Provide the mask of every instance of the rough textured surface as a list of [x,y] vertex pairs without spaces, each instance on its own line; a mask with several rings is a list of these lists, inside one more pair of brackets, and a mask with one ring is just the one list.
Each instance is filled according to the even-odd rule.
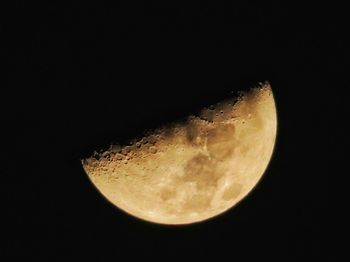
[[187,121],[160,128],[153,133],[127,146],[121,147],[115,145],[105,152],[93,156],[82,161],[85,170],[92,182],[105,197],[115,205],[130,214],[149,221],[168,224],[183,224],[201,221],[219,214],[232,207],[251,191],[263,174],[270,160],[275,142],[277,122],[275,105],[271,89],[267,83],[243,95],[237,100],[227,100],[202,110],[199,117],[190,116]]

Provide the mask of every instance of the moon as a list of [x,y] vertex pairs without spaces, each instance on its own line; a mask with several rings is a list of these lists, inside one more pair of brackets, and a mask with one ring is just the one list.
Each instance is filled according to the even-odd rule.
[[146,135],[123,146],[112,145],[109,149],[82,160],[83,168],[90,179],[100,193],[115,206],[129,214],[140,219],[155,223],[176,225],[193,223],[203,221],[223,213],[233,207],[251,192],[263,175],[270,161],[273,151],[276,138],[277,124],[276,108],[271,86],[267,83],[263,83],[236,98],[230,98],[202,110],[198,116],[190,116],[184,120],[163,126]]

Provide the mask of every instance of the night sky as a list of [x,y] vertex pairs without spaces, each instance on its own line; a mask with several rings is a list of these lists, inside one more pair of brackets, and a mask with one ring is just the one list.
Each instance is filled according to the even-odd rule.
[[[349,181],[339,163],[346,163],[346,134],[343,123],[348,121],[346,102],[348,84],[345,67],[349,67],[349,45],[345,45],[346,27],[346,10],[339,6],[313,5],[293,6],[280,2],[270,5],[262,2],[258,4],[210,1],[177,2],[157,1],[86,1],[80,4],[57,2],[35,4],[30,1],[13,1],[1,19],[1,56],[6,63],[5,84],[0,97],[5,158],[0,170],[3,177],[0,188],[2,196],[0,257],[23,256],[37,258],[103,258],[123,261],[127,258],[150,259],[227,259],[232,261],[243,258],[292,260],[302,258],[340,258],[347,242],[339,240],[346,233],[344,212],[347,208],[338,199],[346,199],[339,186]],[[189,226],[160,226],[135,219],[115,208],[100,195],[89,181],[80,164],[80,159],[90,155],[95,149],[106,148],[112,141],[122,142],[139,135],[144,131],[197,112],[201,108],[226,98],[233,92],[247,89],[266,79],[270,82],[275,96],[278,114],[278,131],[275,152],[263,180],[249,196],[233,209],[223,215],[202,223]]]

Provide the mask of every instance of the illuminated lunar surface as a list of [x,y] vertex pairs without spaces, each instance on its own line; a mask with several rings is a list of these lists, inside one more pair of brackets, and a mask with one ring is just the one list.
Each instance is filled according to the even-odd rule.
[[202,110],[198,117],[191,116],[185,121],[174,123],[160,128],[129,145],[121,147],[111,145],[110,149],[83,160],[82,164],[91,181],[102,194],[114,205],[135,217],[152,222],[166,224],[186,224],[202,221],[220,214],[236,205],[240,201],[252,190],[264,173],[270,160],[275,143],[277,123],[275,103],[269,83],[252,89],[237,99],[229,99]]

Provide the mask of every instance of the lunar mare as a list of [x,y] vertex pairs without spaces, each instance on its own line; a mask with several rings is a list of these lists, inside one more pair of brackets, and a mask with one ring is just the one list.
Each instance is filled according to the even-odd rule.
[[237,99],[228,99],[201,111],[199,116],[189,116],[186,121],[174,123],[160,128],[138,140],[134,141],[129,145],[123,146],[112,146],[104,152],[98,153],[89,158],[82,160],[83,167],[94,185],[111,203],[128,213],[141,219],[162,224],[185,224],[202,221],[220,214],[234,206],[240,201],[253,189],[264,173],[272,155],[275,142],[277,125],[276,109],[271,87],[267,83],[252,89]]

